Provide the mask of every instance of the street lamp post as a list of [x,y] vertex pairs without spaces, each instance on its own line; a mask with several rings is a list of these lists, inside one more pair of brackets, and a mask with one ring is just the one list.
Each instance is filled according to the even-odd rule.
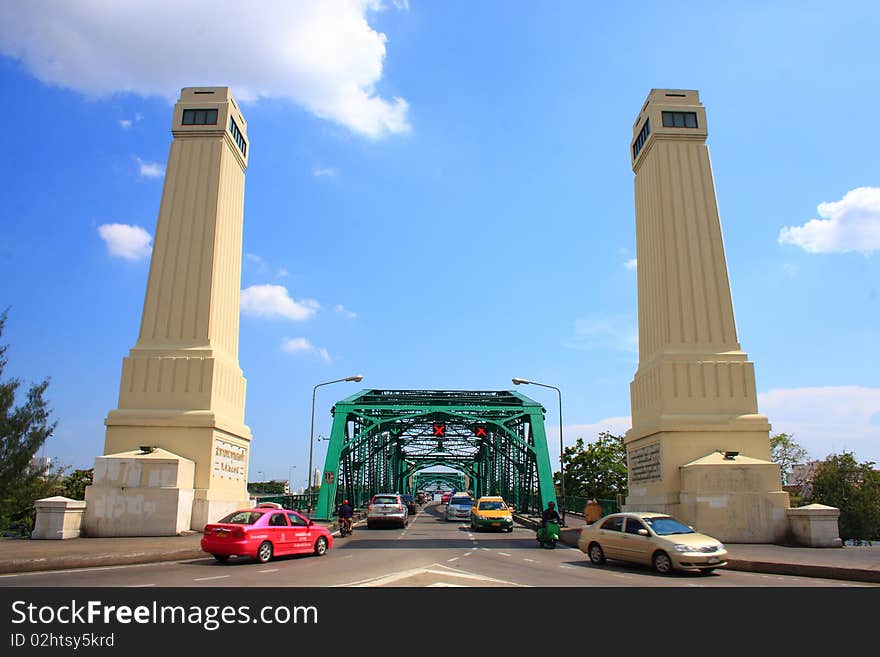
[[359,382],[363,379],[363,375],[355,375],[344,378],[317,384],[313,389],[311,418],[310,441],[309,465],[307,481],[308,489],[308,516],[311,517],[312,507],[312,484],[311,480],[312,476],[314,441],[314,429],[315,407],[316,392],[318,387],[324,386],[340,382]]
[[520,378],[513,378],[512,381],[515,385],[526,384],[530,384],[553,389],[557,391],[559,404],[559,433],[560,465],[562,509],[561,518],[563,527],[565,525],[566,500],[565,487],[565,471],[563,453],[563,434],[562,411],[561,393],[560,389],[554,386],[524,379]]

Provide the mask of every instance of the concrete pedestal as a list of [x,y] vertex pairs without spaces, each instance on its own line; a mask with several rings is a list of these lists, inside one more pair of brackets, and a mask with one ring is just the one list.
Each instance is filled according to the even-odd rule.
[[194,495],[193,483],[195,463],[161,448],[148,453],[138,450],[96,457],[94,483],[86,488],[85,496],[87,504],[84,516],[84,532],[91,537],[145,536],[173,536],[190,529]]
[[800,545],[808,547],[842,547],[842,541],[839,536],[839,529],[838,522],[840,510],[836,508],[819,504],[813,504],[802,507],[788,509],[787,514],[793,540]]
[[32,539],[63,539],[78,538],[81,534],[81,529],[83,514],[86,507],[86,502],[61,496],[56,496],[35,501],[36,515],[36,521],[35,528],[31,536]]

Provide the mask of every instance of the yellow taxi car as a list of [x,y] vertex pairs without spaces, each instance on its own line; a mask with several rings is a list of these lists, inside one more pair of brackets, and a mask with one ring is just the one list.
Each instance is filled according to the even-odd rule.
[[696,532],[693,528],[666,514],[643,512],[609,514],[581,530],[578,546],[596,565],[604,563],[606,559],[626,561],[652,566],[659,574],[669,574],[674,570],[698,571],[707,574],[718,568],[726,565],[727,552],[724,545],[715,538]]
[[491,529],[505,530],[509,532],[513,532],[513,521],[512,512],[501,496],[485,496],[479,498],[471,509],[471,519],[470,526],[472,530]]

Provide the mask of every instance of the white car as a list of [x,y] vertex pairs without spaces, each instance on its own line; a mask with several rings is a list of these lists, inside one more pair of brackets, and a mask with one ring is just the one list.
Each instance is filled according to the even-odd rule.
[[408,522],[408,511],[406,502],[402,499],[400,495],[395,493],[385,493],[374,495],[368,507],[367,516],[367,528],[371,529],[381,524],[392,524],[404,528]]
[[469,521],[471,517],[471,511],[474,504],[473,498],[464,493],[456,493],[451,496],[446,508],[446,517],[447,521],[458,521],[465,520]]

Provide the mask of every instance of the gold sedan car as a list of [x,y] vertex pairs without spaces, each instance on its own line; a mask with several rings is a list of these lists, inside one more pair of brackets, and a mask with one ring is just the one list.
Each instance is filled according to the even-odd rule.
[[593,564],[600,565],[608,559],[632,562],[651,566],[660,574],[669,574],[676,569],[700,572],[706,574],[726,565],[727,551],[722,543],[711,537],[697,532],[691,527],[668,515],[648,512],[631,512],[608,515],[582,529],[578,543],[579,549],[587,554]]

